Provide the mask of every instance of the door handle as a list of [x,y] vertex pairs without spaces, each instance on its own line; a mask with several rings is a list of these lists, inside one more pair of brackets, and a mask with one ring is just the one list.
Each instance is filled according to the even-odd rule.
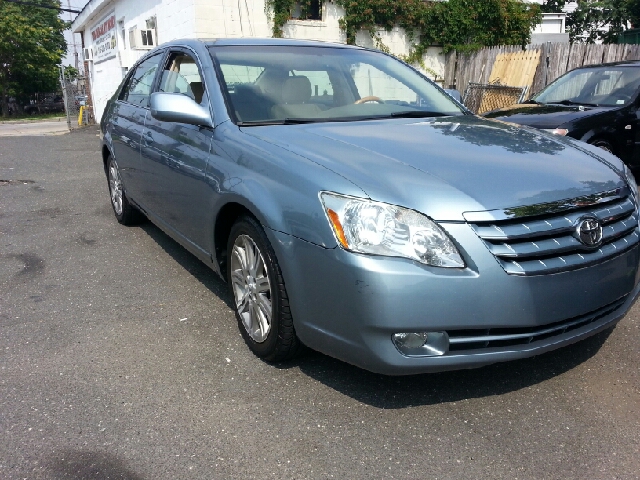
[[150,144],[148,143],[153,143],[153,137],[150,131],[148,130],[146,130],[144,131],[142,141],[144,146],[148,146]]

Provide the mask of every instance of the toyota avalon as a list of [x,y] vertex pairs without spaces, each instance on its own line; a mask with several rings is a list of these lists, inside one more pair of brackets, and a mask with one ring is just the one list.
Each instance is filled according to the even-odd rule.
[[107,106],[101,122],[103,162],[115,217],[122,225],[130,225],[146,216],[228,282],[241,335],[254,354],[269,362],[293,358],[304,345],[363,368],[386,374],[407,374],[466,368],[532,356],[567,345],[615,325],[628,311],[638,295],[638,190],[631,171],[615,156],[587,144],[534,129],[475,117],[419,72],[387,54],[358,47],[317,42],[273,39],[225,39],[212,41],[183,40],[165,44],[147,53],[130,71]]

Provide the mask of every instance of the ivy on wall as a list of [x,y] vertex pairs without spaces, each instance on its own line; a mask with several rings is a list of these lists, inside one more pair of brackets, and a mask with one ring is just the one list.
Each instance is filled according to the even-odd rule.
[[292,19],[292,13],[296,5],[299,4],[300,10],[300,16],[296,19],[303,20],[309,18],[312,11],[312,0],[266,0],[265,5],[267,12],[271,14],[271,19],[273,23],[272,32],[274,38],[282,38],[284,25],[288,20]]
[[[485,46],[506,45],[526,45],[529,41],[532,28],[541,21],[540,5],[525,3],[519,0],[451,0],[447,1],[403,0],[334,0],[345,9],[345,16],[340,19],[340,25],[347,35],[347,43],[354,44],[357,32],[362,29],[369,32],[379,48],[386,49],[375,32],[381,28],[389,31],[397,26],[404,28],[406,32],[418,41],[414,49],[406,60],[418,63],[429,45],[441,45],[445,53],[453,49],[463,52],[473,51]],[[282,28],[291,17],[291,12],[296,2],[295,0],[267,0],[266,5],[272,16],[274,37],[282,37]]]

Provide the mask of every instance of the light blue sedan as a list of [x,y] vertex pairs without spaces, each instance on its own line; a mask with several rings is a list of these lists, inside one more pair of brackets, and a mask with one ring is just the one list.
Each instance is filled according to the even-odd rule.
[[639,295],[638,189],[632,175],[619,159],[595,147],[535,130],[475,117],[416,70],[388,55],[359,47],[292,40],[227,39],[214,41],[181,40],[165,44],[146,54],[131,70],[108,104],[101,122],[103,160],[116,219],[126,226],[146,217],[227,280],[233,298],[239,327],[250,350],[268,362],[290,359],[305,345],[368,370],[388,374],[406,374],[467,368],[535,355],[578,341],[612,326],[624,316]]

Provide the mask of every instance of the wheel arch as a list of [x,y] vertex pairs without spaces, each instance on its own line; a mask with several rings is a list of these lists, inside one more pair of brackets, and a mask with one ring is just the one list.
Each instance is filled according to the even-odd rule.
[[597,147],[600,147],[599,143],[606,143],[610,149],[612,154],[619,156],[619,152],[617,152],[616,143],[612,140],[608,134],[602,132],[594,135],[586,141],[590,144]]
[[607,130],[603,129],[592,129],[583,134],[579,139],[584,142],[592,145],[599,141],[603,141],[609,144],[615,155],[616,146],[616,142],[614,138],[615,132],[611,132]]
[[226,251],[228,236],[234,222],[244,214],[252,216],[263,228],[276,254],[280,254],[280,249],[271,232],[276,231],[297,237],[316,245],[332,248],[337,244],[328,222],[319,222],[322,227],[318,227],[318,219],[324,219],[324,214],[318,196],[309,195],[288,185],[270,184],[274,188],[269,189],[262,183],[249,178],[233,185],[233,191],[227,190],[213,207],[213,237],[212,262],[216,263],[223,275],[226,270]]
[[106,174],[108,166],[108,164],[107,166],[108,158],[112,155],[111,151],[107,145],[103,143],[102,148],[102,153],[103,167]]
[[253,217],[264,227],[264,225],[259,216],[254,213],[249,207],[237,201],[233,200],[228,202],[219,210],[214,223],[214,230],[213,234],[214,238],[214,260],[217,264],[220,270],[220,274],[226,281],[226,264],[228,256],[227,253],[227,241],[232,227],[240,217],[247,215]]

